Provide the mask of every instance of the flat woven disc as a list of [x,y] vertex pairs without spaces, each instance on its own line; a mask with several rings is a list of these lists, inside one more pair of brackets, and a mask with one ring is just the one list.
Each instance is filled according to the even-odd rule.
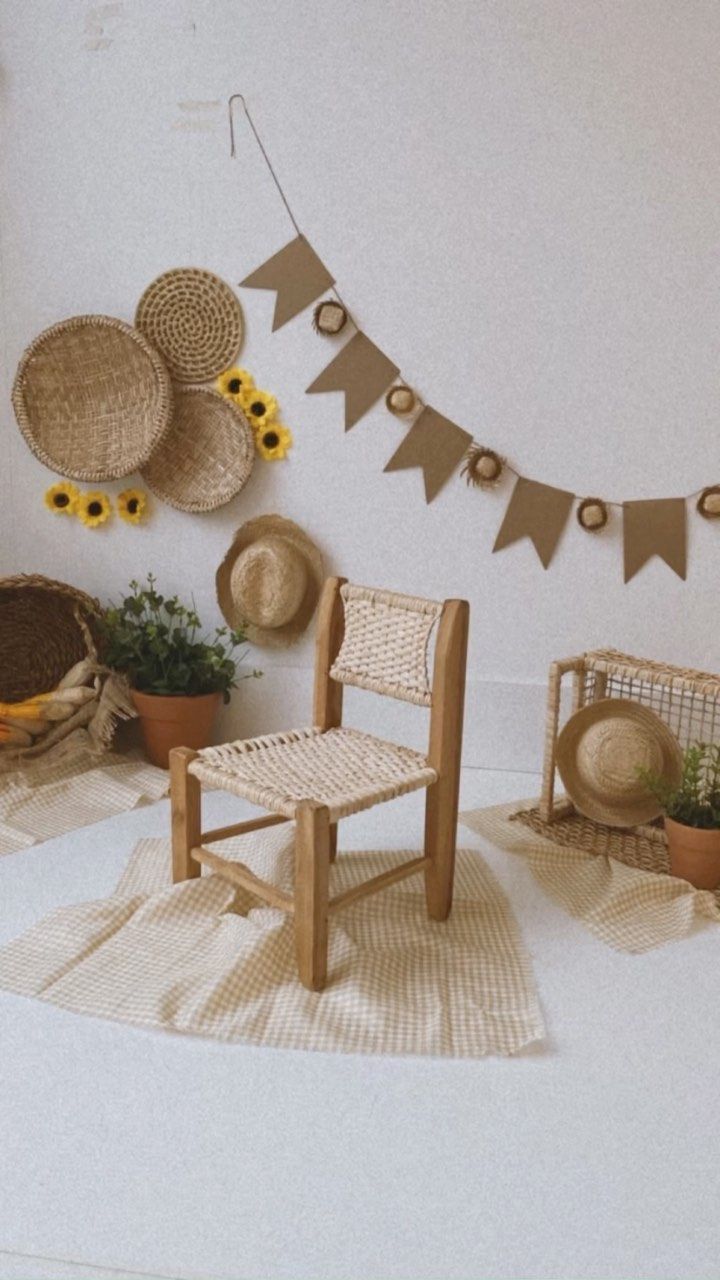
[[104,481],[124,477],[137,470],[150,456],[169,424],[172,405],[171,379],[160,356],[141,333],[116,318],[104,316],[81,316],[67,319],[43,331],[26,350],[19,363],[11,397],[19,428],[30,449],[43,464],[62,476],[85,481]]
[[169,431],[140,474],[157,497],[177,509],[188,512],[210,511],[225,505],[243,488],[250,476],[255,458],[254,433],[243,413],[234,403],[210,389],[199,387],[175,389],[173,415]]
[[151,283],[142,295],[136,311],[135,323],[162,355],[174,378],[183,383],[210,381],[232,365],[241,347],[243,336],[243,316],[239,301],[228,285],[212,273],[195,267],[169,270]]

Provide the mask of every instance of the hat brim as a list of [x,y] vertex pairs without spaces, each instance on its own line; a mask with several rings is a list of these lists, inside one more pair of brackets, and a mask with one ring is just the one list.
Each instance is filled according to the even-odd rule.
[[580,774],[577,765],[577,756],[583,738],[591,726],[613,719],[630,719],[641,725],[660,747],[663,762],[658,773],[671,788],[679,783],[682,772],[682,753],[679,743],[665,722],[651,710],[643,705],[626,699],[610,698],[590,703],[571,716],[558,737],[556,745],[556,764],[566,792],[578,811],[586,817],[609,826],[626,828],[649,822],[661,814],[662,806],[653,795],[639,786],[638,794],[624,799],[609,796],[598,778],[597,786]]
[[[318,548],[305,532],[292,521],[278,515],[263,515],[247,522],[238,531],[216,574],[217,599],[224,618],[231,627],[243,629],[251,643],[259,647],[286,648],[298,640],[306,630],[316,609],[325,576],[325,569],[322,555]],[[232,591],[232,571],[239,554],[254,542],[269,535],[280,537],[291,543],[302,555],[308,570],[305,594],[297,612],[289,622],[278,628],[262,628],[248,622],[240,613]]]

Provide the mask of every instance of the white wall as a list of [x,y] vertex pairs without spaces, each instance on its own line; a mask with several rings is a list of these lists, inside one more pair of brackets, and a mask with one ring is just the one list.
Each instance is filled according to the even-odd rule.
[[[381,474],[402,433],[400,425],[380,408],[344,436],[340,397],[305,397],[304,390],[332,353],[303,317],[271,335],[272,295],[243,292],[248,337],[241,359],[278,398],[297,442],[289,463],[257,466],[251,485],[227,508],[207,517],[184,516],[158,504],[148,528],[91,532],[45,513],[41,497],[52,476],[28,453],[14,425],[8,390],[21,349],[41,328],[68,315],[96,311],[130,319],[145,284],[172,265],[203,265],[235,283],[293,234],[253,141],[238,118],[238,159],[230,161],[224,101],[243,90],[305,232],[334,273],[359,322],[427,399],[537,479],[613,499],[675,495],[720,480],[718,369],[720,178],[717,99],[720,8],[711,0],[628,0],[610,5],[591,0],[306,0],[126,0],[95,6],[73,0],[2,0],[2,28],[2,533],[0,572],[39,571],[66,578],[106,598],[151,566],[168,589],[193,589],[202,612],[215,622],[213,574],[237,525],[262,511],[279,511],[301,522],[327,550],[330,566],[354,579],[433,596],[465,594],[473,605],[467,762],[532,767],[540,758],[542,686],[549,659],[603,643],[718,670],[714,588],[720,556],[720,529],[690,515],[690,565],[684,584],[656,560],[625,588],[618,513],[609,532],[595,540],[569,525],[553,566],[545,573],[529,543],[490,555],[510,488],[485,496],[454,479],[433,506],[425,507],[420,473]],[[256,655],[268,674],[239,698],[223,730],[240,733],[305,720],[311,651],[308,643],[279,655]],[[202,113],[180,109],[188,99],[217,102]]]

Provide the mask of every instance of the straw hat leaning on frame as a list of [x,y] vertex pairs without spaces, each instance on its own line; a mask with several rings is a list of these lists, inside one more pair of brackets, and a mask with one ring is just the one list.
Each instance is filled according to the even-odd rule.
[[290,646],[305,631],[316,608],[325,574],[321,553],[305,532],[291,520],[273,514],[261,516],[247,522],[238,530],[228,551],[216,574],[217,598],[224,617],[231,627],[244,627],[251,642],[256,645],[277,648]]

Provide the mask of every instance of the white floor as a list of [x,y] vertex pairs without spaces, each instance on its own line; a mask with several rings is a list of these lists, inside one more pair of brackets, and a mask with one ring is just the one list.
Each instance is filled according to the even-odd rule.
[[[532,957],[548,1027],[548,1044],[511,1060],[458,1061],[320,1055],[229,1046],[98,1022],[0,992],[0,1277],[27,1280],[143,1275],[258,1280],[716,1280],[720,1273],[720,1019],[719,1012],[720,930],[710,925],[686,941],[638,958],[616,953],[597,941],[543,898],[522,861],[486,847],[468,832],[461,843],[482,849],[510,896]],[[56,905],[108,893],[137,838],[165,832],[169,815],[164,802],[0,860],[0,942],[16,935]],[[414,795],[346,822],[341,847],[407,846],[419,837],[420,798]],[[465,771],[462,802],[466,807],[534,794],[538,784],[532,776]],[[239,812],[237,802],[218,794],[207,799],[211,822]]]

